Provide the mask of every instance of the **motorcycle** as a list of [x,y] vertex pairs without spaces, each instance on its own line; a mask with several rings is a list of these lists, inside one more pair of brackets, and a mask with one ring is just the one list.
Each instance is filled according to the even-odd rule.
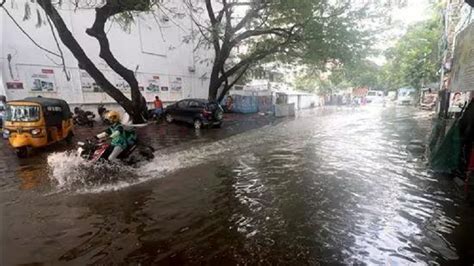
[[[84,159],[88,161],[96,162],[103,161],[108,161],[107,159],[112,151],[113,147],[110,143],[104,140],[100,139],[88,139],[84,142],[78,142],[77,145],[78,145],[77,154]],[[151,161],[154,157],[154,148],[150,146],[139,143],[136,143],[127,147],[117,158],[127,165],[134,165],[140,162],[145,161]]]
[[90,111],[85,111],[77,107],[74,110],[73,123],[76,125],[82,126],[89,125],[87,126],[92,127],[94,126],[94,122],[95,114]]

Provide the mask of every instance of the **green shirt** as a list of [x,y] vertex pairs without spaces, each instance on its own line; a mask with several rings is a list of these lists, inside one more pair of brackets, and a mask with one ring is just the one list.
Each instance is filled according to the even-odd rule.
[[114,135],[116,136],[112,137],[111,145],[114,146],[118,146],[124,149],[127,147],[127,138],[125,134],[125,131],[123,127],[120,123],[116,123],[111,126],[105,131],[109,136]]

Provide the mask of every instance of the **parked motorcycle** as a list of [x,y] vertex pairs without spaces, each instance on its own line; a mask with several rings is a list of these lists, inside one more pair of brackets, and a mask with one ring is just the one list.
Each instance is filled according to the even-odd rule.
[[83,126],[88,125],[86,126],[92,127],[94,126],[94,122],[95,114],[90,111],[85,111],[78,107],[77,106],[74,110],[73,123],[76,125]]
[[[104,140],[94,139],[88,139],[84,142],[78,142],[77,154],[87,161],[97,162],[100,161],[106,161],[113,149],[110,143]],[[154,148],[150,146],[139,143],[131,145],[120,154],[117,158],[121,160],[124,164],[129,165],[134,165],[140,162],[145,161],[151,161],[154,157]]]

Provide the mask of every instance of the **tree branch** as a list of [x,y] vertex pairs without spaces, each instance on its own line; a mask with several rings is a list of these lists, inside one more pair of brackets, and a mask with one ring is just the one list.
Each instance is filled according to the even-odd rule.
[[228,79],[227,77],[225,80],[225,84],[223,89],[217,100],[219,102],[221,102],[224,97],[227,93],[241,78],[246,72],[250,66],[250,64],[247,65],[243,67],[243,68],[236,78],[229,84]]
[[232,44],[235,45],[246,39],[253,37],[264,35],[276,35],[282,37],[284,37],[292,34],[293,28],[291,29],[275,28],[271,28],[273,29],[257,30],[249,30],[242,33],[237,36],[232,40]]
[[63,52],[61,48],[58,40],[56,35],[54,31],[54,27],[53,26],[50,18],[48,16],[47,19],[49,25],[55,42],[59,51],[62,64],[63,71],[66,77],[67,81],[70,81],[71,79],[69,73],[67,72],[65,60]]
[[[257,15],[260,10],[261,10],[268,5],[267,4],[266,1],[258,0],[255,3],[251,4],[250,10],[247,12],[237,25],[233,28],[234,32],[236,32],[243,28],[249,21]],[[272,1],[267,1],[270,2]]]
[[140,109],[142,95],[139,90],[139,85],[137,80],[133,71],[125,67],[115,58],[110,49],[110,44],[104,29],[106,21],[111,17],[121,12],[130,11],[127,7],[120,4],[120,1],[116,2],[115,0],[108,0],[106,4],[100,8],[96,8],[96,13],[95,20],[92,27],[86,30],[87,34],[97,39],[99,43],[100,49],[99,56],[119,75],[130,85],[132,100],[136,111]]
[[43,47],[39,44],[23,29],[9,12],[3,5],[4,5],[5,1],[3,1],[1,6],[5,12],[19,29],[29,40],[33,42],[33,44],[39,48],[40,49],[48,53],[58,57],[60,57],[62,56],[50,50]]
[[263,51],[257,51],[251,54],[228,70],[219,78],[220,83],[224,82],[224,78],[225,79],[233,75],[243,67],[252,64],[252,63],[263,59],[269,55],[272,54],[276,53],[278,50],[287,45],[292,41],[292,37],[287,38],[284,42],[277,44],[273,47],[271,49],[267,49]]
[[129,114],[133,114],[133,108],[130,100],[123,95],[115,86],[111,84],[103,74],[88,57],[80,45],[69,30],[61,16],[52,4],[50,0],[37,0],[37,3],[41,6],[56,28],[60,38],[63,43],[72,53],[79,62],[79,68],[84,69],[97,83],[106,92],[124,108]]
[[212,0],[205,0],[206,7],[211,24],[211,27],[212,41],[216,55],[216,59],[219,56],[221,50],[219,42],[218,26],[218,22],[215,16],[211,1]]

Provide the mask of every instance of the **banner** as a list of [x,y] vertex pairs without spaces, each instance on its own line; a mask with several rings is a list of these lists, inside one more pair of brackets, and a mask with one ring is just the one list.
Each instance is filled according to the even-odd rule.
[[459,112],[461,111],[463,106],[469,101],[470,97],[470,92],[451,92],[450,95],[449,109],[447,110],[450,112]]
[[98,85],[97,85],[95,81],[86,71],[82,70],[80,72],[80,78],[82,91],[87,92],[103,92],[102,88]]
[[170,77],[170,90],[173,92],[181,92],[182,90],[182,78],[180,77]]
[[155,93],[155,94],[160,92],[160,88],[161,84],[160,76],[156,75],[144,75],[144,82],[145,92],[150,93]]
[[450,87],[451,91],[469,91],[474,90],[474,21],[466,28],[457,35],[454,53],[453,68],[453,76]]
[[52,69],[42,69],[39,71],[34,71],[30,76],[30,81],[31,91],[36,92],[52,92],[56,90],[54,74],[54,70]]

